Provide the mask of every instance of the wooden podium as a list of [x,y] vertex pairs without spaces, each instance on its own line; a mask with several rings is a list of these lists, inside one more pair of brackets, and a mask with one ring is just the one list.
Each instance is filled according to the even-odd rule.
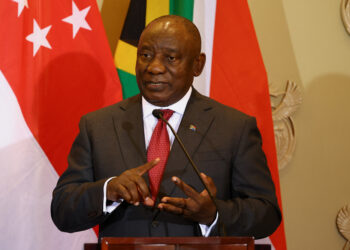
[[235,250],[253,250],[255,249],[266,250],[271,248],[267,245],[254,245],[254,239],[251,237],[119,237],[107,237],[101,239],[101,244],[85,244],[85,250],[124,250],[174,250],[195,250],[199,249],[204,250],[209,250],[213,249],[218,250],[226,250],[230,249]]

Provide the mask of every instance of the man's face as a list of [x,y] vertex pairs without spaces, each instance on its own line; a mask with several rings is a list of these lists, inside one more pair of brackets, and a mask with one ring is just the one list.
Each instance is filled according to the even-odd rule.
[[194,49],[195,45],[191,35],[181,24],[172,24],[168,21],[162,21],[149,26],[142,34],[139,42],[138,49],[136,67],[136,76],[138,85],[141,93],[148,102],[158,106],[168,106],[180,100],[187,92],[193,81],[193,77],[200,74],[204,64],[198,67],[198,61],[196,53]]

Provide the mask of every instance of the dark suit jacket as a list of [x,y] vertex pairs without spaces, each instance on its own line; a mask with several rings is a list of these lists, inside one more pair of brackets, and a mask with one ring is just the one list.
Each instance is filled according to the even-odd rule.
[[[116,104],[91,113],[82,118],[79,125],[80,132],[73,144],[68,160],[69,166],[60,178],[54,191],[51,207],[52,220],[61,231],[73,232],[87,229],[100,224],[100,237],[110,236],[129,237],[142,236],[201,236],[198,224],[178,216],[141,205],[137,207],[124,202],[110,214],[103,214],[103,185],[107,178],[119,175],[126,170],[146,163],[146,156],[141,101],[140,94]],[[216,198],[219,215],[219,222],[210,235],[219,235],[219,226],[224,224],[227,235],[264,237],[270,235],[279,225],[281,217],[276,198],[274,187],[262,148],[261,136],[257,128],[255,119],[240,112],[201,95],[194,90],[185,111],[178,133],[200,171],[211,177],[218,188]],[[161,195],[184,197],[184,193],[171,182],[171,176],[177,176],[200,192],[204,188],[192,169],[178,143],[174,140],[160,189]],[[196,131],[189,129],[189,125],[195,125]],[[148,183],[148,177],[146,173],[145,178]]]

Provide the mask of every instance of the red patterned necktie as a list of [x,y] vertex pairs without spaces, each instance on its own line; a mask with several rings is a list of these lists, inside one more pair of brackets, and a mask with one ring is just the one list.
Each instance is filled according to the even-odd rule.
[[[156,199],[161,181],[165,168],[170,150],[170,146],[169,137],[167,130],[167,126],[165,122],[158,118],[158,122],[153,132],[149,145],[147,153],[147,158],[149,162],[159,157],[160,159],[159,163],[155,166],[148,172],[149,176],[150,184],[150,188],[153,201]],[[163,112],[163,118],[168,121],[174,112],[173,110],[165,109]]]

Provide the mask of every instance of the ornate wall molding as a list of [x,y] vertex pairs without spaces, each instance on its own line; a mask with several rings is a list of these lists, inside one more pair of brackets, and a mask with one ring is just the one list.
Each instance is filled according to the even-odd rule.
[[301,91],[298,85],[291,81],[287,81],[287,85],[285,91],[280,91],[273,90],[270,84],[270,94],[272,110],[272,115],[274,126],[274,130],[276,146],[278,163],[278,167],[281,171],[290,161],[293,155],[295,149],[296,141],[296,137],[295,132],[294,123],[291,117],[296,111],[302,103],[302,98]]
[[342,0],[341,3],[341,17],[346,30],[350,35],[350,0]]
[[340,209],[340,210],[338,213],[336,221],[337,227],[339,232],[347,241],[343,249],[350,249],[350,204],[349,204]]

